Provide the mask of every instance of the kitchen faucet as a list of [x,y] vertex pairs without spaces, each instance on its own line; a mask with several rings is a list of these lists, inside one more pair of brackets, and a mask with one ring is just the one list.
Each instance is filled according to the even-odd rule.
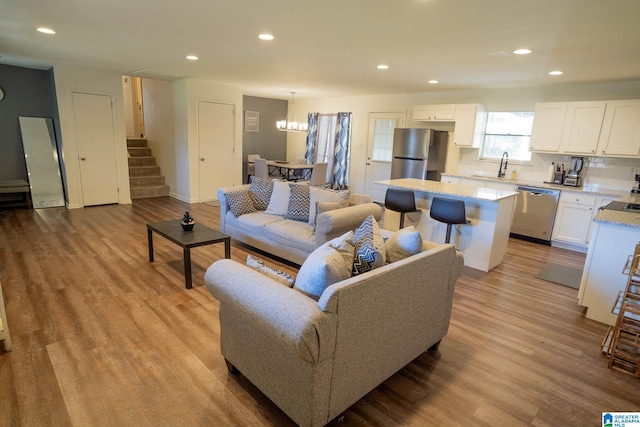
[[[508,164],[508,152],[504,151],[506,152],[503,152],[501,160],[498,174],[498,178],[502,178],[505,177],[506,172]],[[504,164],[504,168],[503,170],[503,166]]]

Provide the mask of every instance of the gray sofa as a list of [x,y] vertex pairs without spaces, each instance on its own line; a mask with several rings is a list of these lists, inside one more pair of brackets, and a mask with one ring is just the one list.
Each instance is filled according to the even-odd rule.
[[244,265],[231,260],[220,260],[211,265],[204,276],[207,289],[219,300],[221,352],[231,372],[237,369],[299,425],[320,426],[327,423],[426,350],[436,347],[448,331],[455,283],[463,267],[463,259],[453,246],[423,242],[423,252],[329,286],[317,301],[292,288],[287,287]]
[[379,221],[382,216],[382,210],[380,206],[372,202],[370,196],[355,194],[351,194],[349,198],[349,206],[320,214],[316,220],[315,234],[314,227],[306,222],[286,219],[281,216],[266,214],[262,211],[250,213],[235,217],[231,212],[225,193],[249,191],[249,185],[220,188],[217,193],[220,204],[220,231],[239,241],[247,244],[276,256],[283,258],[298,264],[302,264],[308,255],[318,247],[330,240],[358,227],[369,215],[373,215]]

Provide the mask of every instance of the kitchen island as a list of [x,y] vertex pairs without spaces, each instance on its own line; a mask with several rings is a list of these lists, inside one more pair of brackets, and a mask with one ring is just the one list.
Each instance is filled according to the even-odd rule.
[[[595,225],[588,250],[580,286],[578,297],[580,305],[587,307],[586,317],[610,325],[614,325],[617,316],[610,311],[619,293],[625,289],[628,276],[622,272],[629,255],[633,255],[636,244],[640,242],[640,212],[623,211],[604,209],[594,217]],[[618,202],[640,204],[640,196],[629,195],[622,198]]]
[[[470,223],[457,226],[458,231],[452,230],[451,241],[464,256],[466,266],[487,272],[501,263],[507,248],[515,200],[517,192],[477,187],[411,178],[402,178],[375,182],[393,188],[412,190],[416,198],[416,206],[419,212],[410,215],[404,225],[414,224],[424,240],[443,243],[446,235],[446,224],[430,219],[429,212],[431,201],[435,196],[465,201],[466,217]],[[397,229],[399,222],[399,213],[385,209],[384,228],[390,230]]]

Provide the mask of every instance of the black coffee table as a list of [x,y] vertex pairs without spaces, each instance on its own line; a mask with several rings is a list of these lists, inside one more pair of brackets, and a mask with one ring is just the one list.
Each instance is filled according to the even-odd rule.
[[192,289],[192,281],[190,251],[191,248],[224,242],[225,246],[225,258],[230,258],[230,247],[231,237],[223,233],[200,224],[196,223],[192,231],[183,231],[180,224],[181,220],[171,220],[147,224],[148,237],[149,259],[150,263],[154,261],[153,240],[152,233],[154,232],[162,236],[183,248],[185,281],[186,288]]

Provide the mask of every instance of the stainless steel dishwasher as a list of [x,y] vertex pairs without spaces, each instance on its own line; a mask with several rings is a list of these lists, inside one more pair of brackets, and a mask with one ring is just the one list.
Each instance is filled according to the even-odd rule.
[[538,241],[550,244],[551,237],[560,191],[551,189],[526,186],[517,186],[517,194],[511,230],[511,234],[515,237],[522,237],[531,240]]

